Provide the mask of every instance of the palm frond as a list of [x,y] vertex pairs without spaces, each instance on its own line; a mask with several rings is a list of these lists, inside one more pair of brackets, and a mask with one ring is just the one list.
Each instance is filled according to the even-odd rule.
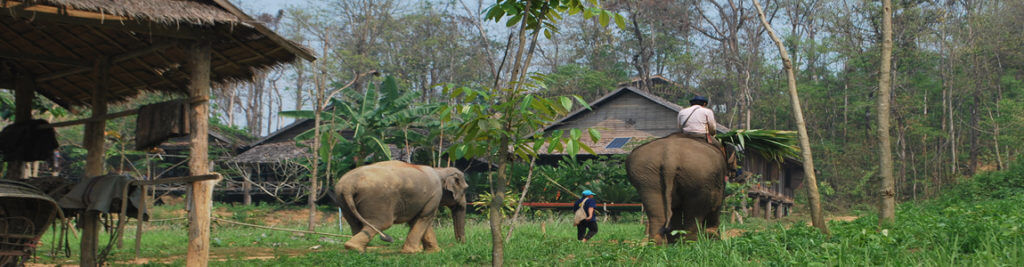
[[730,131],[726,133],[717,135],[716,138],[723,143],[740,147],[743,149],[750,149],[755,151],[767,159],[782,163],[786,158],[798,158],[800,149],[797,143],[797,139],[796,132],[792,131],[753,129],[751,130],[739,129]]

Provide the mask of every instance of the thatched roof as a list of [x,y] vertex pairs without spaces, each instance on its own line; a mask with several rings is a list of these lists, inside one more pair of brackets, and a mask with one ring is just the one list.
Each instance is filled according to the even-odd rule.
[[121,101],[133,96],[141,90],[151,90],[185,94],[190,75],[187,71],[191,44],[197,41],[208,41],[212,43],[211,81],[221,83],[250,80],[256,71],[299,59],[314,60],[313,55],[306,49],[281,37],[253,19],[225,0],[28,0],[28,1],[0,1],[0,88],[12,88],[16,77],[31,77],[37,92],[65,107],[90,106],[92,91],[97,85],[94,67],[106,59],[110,65],[107,86],[107,99],[111,102]]
[[230,162],[245,163],[279,163],[288,160],[292,160],[311,156],[307,147],[300,147],[294,142],[278,142],[262,144],[252,147],[231,159]]

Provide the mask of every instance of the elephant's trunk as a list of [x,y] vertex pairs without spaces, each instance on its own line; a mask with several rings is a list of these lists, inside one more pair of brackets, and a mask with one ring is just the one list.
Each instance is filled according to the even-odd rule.
[[465,243],[466,210],[466,205],[464,201],[462,203],[450,206],[453,222],[453,226],[456,240],[461,243]]

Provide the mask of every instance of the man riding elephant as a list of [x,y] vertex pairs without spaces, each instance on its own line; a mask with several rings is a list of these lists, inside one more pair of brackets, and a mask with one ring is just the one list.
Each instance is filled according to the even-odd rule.
[[[735,158],[727,153],[724,145],[714,137],[716,133],[716,123],[713,111],[706,107],[708,103],[708,98],[701,96],[695,96],[689,102],[691,106],[680,110],[677,116],[677,120],[681,131],[684,135],[688,137],[705,141],[719,149],[726,160],[731,171],[735,171]],[[728,176],[724,179],[728,180]]]

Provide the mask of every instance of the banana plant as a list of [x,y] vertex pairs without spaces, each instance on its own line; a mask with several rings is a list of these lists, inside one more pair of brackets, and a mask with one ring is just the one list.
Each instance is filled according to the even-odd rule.
[[[321,133],[322,145],[314,150],[321,161],[330,161],[336,165],[335,170],[342,171],[369,162],[393,159],[388,144],[409,144],[411,139],[417,140],[422,139],[416,132],[408,129],[415,127],[422,117],[433,108],[426,105],[415,105],[414,101],[418,96],[417,92],[400,90],[396,79],[388,75],[379,86],[371,83],[363,92],[352,90],[343,91],[341,98],[329,98],[329,107],[321,114],[323,123]],[[282,112],[280,115],[305,119],[313,118],[314,114],[312,110]],[[311,140],[314,134],[312,129],[298,135],[295,139],[300,146],[308,146],[307,140]]]

